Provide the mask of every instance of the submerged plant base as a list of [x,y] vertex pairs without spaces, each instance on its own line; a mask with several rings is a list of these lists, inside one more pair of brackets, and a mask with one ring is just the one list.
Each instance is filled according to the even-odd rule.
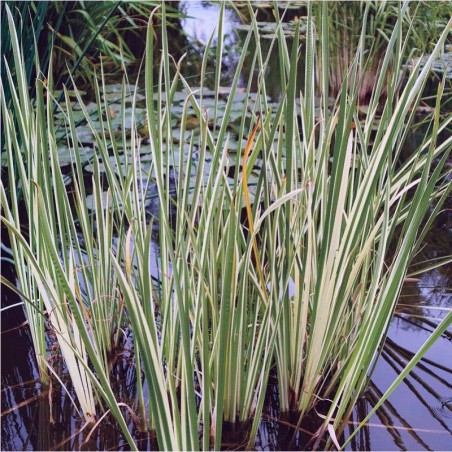
[[[70,399],[74,394],[70,384],[66,385],[69,392],[62,390],[60,383],[53,377],[50,387],[44,388],[38,381],[36,364],[30,354],[32,344],[23,340],[29,336],[27,327],[23,325],[4,333],[2,338],[5,346],[14,342],[22,345],[16,349],[17,363],[22,362],[21,375],[23,381],[15,385],[9,384],[9,375],[14,376],[14,368],[3,360],[2,399],[2,450],[21,450],[27,448],[34,450],[129,450],[129,446],[113,416],[108,415],[95,427],[84,422],[77,413]],[[279,413],[278,387],[275,379],[268,387],[262,416],[257,434],[255,446],[255,450],[310,450],[314,442],[313,434],[320,427],[322,419],[313,412],[304,417],[302,425],[297,426],[299,415],[295,413]],[[111,374],[112,382],[119,399],[123,400],[129,407],[133,407],[134,391],[136,390],[135,367],[129,351],[123,346],[122,351],[116,350]],[[243,450],[247,447],[252,420],[244,422],[223,422],[223,431],[222,450]],[[128,410],[123,410],[124,414],[138,449],[143,450],[159,450],[155,432],[142,432]],[[18,438],[12,433],[18,422],[27,433],[28,438]],[[63,375],[59,376],[67,383],[67,378]],[[62,367],[55,361],[55,368]]]
[[[129,450],[129,446],[113,416],[108,415],[95,427],[84,422],[79,415],[69,397],[74,398],[74,392],[65,374],[60,356],[56,354],[52,365],[54,369],[61,369],[59,377],[66,383],[68,392],[62,389],[56,378],[52,377],[50,387],[45,388],[39,381],[36,363],[32,353],[33,349],[20,307],[6,311],[10,316],[2,315],[2,348],[12,350],[14,345],[15,361],[8,360],[6,355],[2,354],[2,450],[20,450],[24,449],[39,450]],[[273,373],[267,388],[263,412],[256,437],[255,450],[311,450],[315,440],[314,435],[323,420],[313,411],[304,417],[302,424],[297,426],[300,416],[297,412],[280,413],[277,379]],[[127,334],[123,344],[115,349],[110,358],[111,383],[118,398],[137,412],[134,407],[136,388],[136,370],[132,354],[128,347],[131,337]],[[244,422],[223,423],[223,431],[222,450],[245,450],[248,443],[252,420]],[[159,450],[155,431],[143,432],[128,410],[122,410],[139,450]],[[7,304],[11,304],[18,299],[6,289],[4,300]],[[14,434],[18,423],[28,435],[25,439]],[[17,384],[13,384],[19,365],[22,380]],[[320,414],[326,413],[327,407],[318,404],[316,408]],[[319,448],[322,449],[325,442],[321,442]]]
[[[316,433],[323,423],[323,417],[318,416],[327,413],[329,406],[329,402],[319,402],[313,410],[306,414],[300,422],[300,413],[296,411],[281,412],[280,407],[277,381],[276,376],[270,378],[270,382],[267,389],[265,404],[256,440],[255,446],[257,450],[313,450],[313,446],[316,440]],[[318,448],[320,450],[324,449],[326,442],[322,439]]]
[[223,425],[222,443],[221,450],[241,450],[245,449],[248,441],[249,431],[251,427],[251,421],[247,421],[243,422],[224,422]]
[[[295,411],[283,413],[280,410],[277,379],[274,374],[267,388],[263,411],[257,432],[254,450],[313,450],[317,440],[316,433],[323,423],[323,416],[328,412],[329,402],[319,402],[314,410],[310,411],[300,422],[300,413]],[[252,419],[244,422],[223,422],[222,450],[246,450],[251,429]],[[327,437],[323,437],[317,444],[317,450],[325,449]]]

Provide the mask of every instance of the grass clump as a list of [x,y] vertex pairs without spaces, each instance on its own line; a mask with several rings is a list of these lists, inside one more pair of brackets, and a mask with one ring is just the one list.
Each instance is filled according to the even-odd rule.
[[[300,21],[295,21],[294,38],[289,42],[279,19],[271,46],[278,49],[282,95],[274,110],[270,108],[265,77],[272,51],[264,55],[254,14],[220,120],[218,107],[223,46],[222,26],[225,4],[221,8],[215,56],[217,63],[213,84],[214,100],[203,104],[210,39],[201,66],[200,88],[193,88],[168,53],[165,3],[150,18],[146,43],[145,80],[149,165],[143,169],[138,120],[123,117],[123,131],[131,124],[130,137],[113,134],[102,76],[94,88],[100,126],[95,124],[78,91],[74,90],[94,139],[91,204],[87,204],[88,191],[73,112],[67,90],[64,112],[68,143],[74,148],[72,192],[68,193],[60,165],[53,119],[52,73],[47,74],[47,94],[38,76],[35,100],[30,99],[12,17],[9,21],[18,85],[7,79],[14,101],[11,109],[2,101],[8,169],[18,166],[18,174],[8,171],[9,188],[1,184],[2,222],[8,228],[18,279],[45,380],[49,367],[45,360],[45,317],[55,333],[77,395],[77,404],[88,421],[107,406],[118,422],[131,447],[136,448],[110,380],[108,359],[113,345],[121,342],[121,327],[132,330],[138,392],[136,406],[127,408],[140,415],[139,428],[155,430],[160,449],[220,449],[223,423],[253,419],[248,446],[252,446],[263,406],[270,368],[277,369],[281,410],[297,409],[303,417],[321,399],[332,400],[318,438],[327,430],[336,442],[344,421],[365,387],[384,339],[410,262],[452,189],[445,164],[450,155],[452,138],[437,143],[437,137],[452,121],[439,115],[444,83],[439,86],[432,124],[421,146],[402,164],[399,159],[433,62],[451,29],[450,21],[424,67],[415,66],[407,79],[402,80],[406,38],[402,30],[403,5],[392,32],[364,121],[357,115],[363,78],[358,68],[365,50],[362,46],[351,60],[336,100],[316,99],[317,83],[328,93],[330,72],[325,58],[316,52],[315,26],[309,6],[304,46],[300,46]],[[251,65],[257,88],[251,107],[252,115],[240,118],[239,142],[246,141],[245,155],[229,152],[231,109],[245,61]],[[171,108],[181,87],[184,95],[180,140],[173,140]],[[154,19],[161,16],[162,56],[155,76]],[[149,189],[158,199],[158,216],[148,219]],[[28,231],[19,215],[18,185],[23,189]],[[406,372],[450,321],[450,314],[408,367]],[[304,55],[304,85],[298,88],[298,59]],[[124,82],[121,95],[136,100],[138,91]],[[261,163],[250,199],[250,176],[258,159]],[[321,27],[321,49],[328,49],[328,28]],[[189,109],[198,122],[197,134],[189,123]],[[158,259],[150,252],[157,229]],[[256,50],[248,56],[251,42]]]

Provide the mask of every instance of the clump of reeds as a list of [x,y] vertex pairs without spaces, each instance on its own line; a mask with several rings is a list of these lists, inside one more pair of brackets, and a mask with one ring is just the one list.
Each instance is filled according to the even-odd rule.
[[[307,19],[304,85],[297,92],[300,22],[295,23],[295,36],[289,44],[279,21],[272,44],[279,50],[282,95],[276,112],[269,109],[265,78],[270,56],[262,52],[255,18],[245,40],[221,121],[215,105],[206,110],[202,103],[210,41],[202,61],[201,90],[193,89],[169,54],[164,2],[161,8],[162,55],[158,77],[154,79],[154,17],[150,18],[146,49],[146,105],[152,164],[150,172],[142,171],[137,125],[133,117],[131,139],[121,152],[118,139],[110,132],[111,148],[106,145],[111,126],[102,84],[94,87],[102,128],[98,132],[76,89],[76,94],[95,138],[92,185],[94,204],[89,208],[77,132],[67,91],[65,107],[68,142],[74,147],[72,195],[67,192],[59,163],[53,121],[52,73],[47,74],[47,93],[38,77],[34,101],[30,99],[22,70],[21,49],[10,20],[17,86],[8,78],[14,101],[11,110],[1,101],[8,168],[18,165],[18,177],[10,170],[7,185],[1,184],[2,221],[9,231],[19,283],[44,378],[50,369],[46,362],[44,318],[55,333],[77,395],[77,403],[87,421],[102,415],[101,407],[112,411],[132,448],[136,448],[124,418],[124,402],[117,399],[110,383],[108,356],[124,325],[132,330],[138,388],[137,405],[126,407],[140,415],[140,429],[155,429],[160,449],[220,449],[223,420],[234,422],[253,419],[249,442],[251,447],[262,410],[269,371],[276,366],[281,407],[307,413],[319,398],[332,400],[322,428],[333,437],[365,388],[388,327],[410,261],[421,246],[424,235],[452,189],[444,165],[451,151],[452,137],[439,144],[435,137],[451,123],[439,115],[443,84],[440,88],[429,134],[405,163],[398,160],[432,63],[443,44],[451,25],[445,30],[426,65],[414,67],[399,92],[404,42],[400,20],[395,24],[364,121],[360,121],[356,107],[362,82],[358,70],[362,50],[352,59],[334,105],[322,98],[319,109],[316,100],[316,38],[311,14]],[[242,116],[238,140],[248,139],[244,166],[241,154],[228,153],[228,119],[246,58],[258,80],[252,118]],[[185,137],[189,106],[199,120],[199,135],[191,134],[187,150],[183,138],[176,143],[171,138],[171,107],[177,89],[186,93],[180,136]],[[222,50],[222,19],[225,7],[222,3],[216,47],[215,99],[219,99]],[[148,185],[155,184],[158,197],[159,217],[150,221],[145,207]],[[153,222],[158,222],[158,283],[150,277]],[[247,178],[257,157],[264,161],[251,202]],[[18,185],[22,189],[27,217],[27,235],[19,218]],[[451,319],[450,314],[409,365],[408,370]],[[103,164],[109,191],[104,196],[99,164]],[[329,70],[322,70],[319,84],[329,86]],[[328,48],[328,32],[323,26],[321,40],[324,50]],[[126,157],[125,169],[117,172],[123,153]],[[169,221],[174,205],[177,213],[175,225]],[[379,103],[384,89],[388,92],[382,108]],[[256,49],[252,56],[247,55],[252,41]],[[395,241],[395,254],[388,246]]]

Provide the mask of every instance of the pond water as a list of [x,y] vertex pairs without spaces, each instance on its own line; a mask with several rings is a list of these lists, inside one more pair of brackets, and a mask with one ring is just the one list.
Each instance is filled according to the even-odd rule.
[[[87,442],[89,427],[85,427],[73,408],[69,396],[58,386],[43,389],[38,379],[37,366],[29,333],[21,306],[2,311],[1,358],[2,362],[1,391],[1,450],[109,450],[128,449],[125,441],[112,420],[108,418]],[[449,329],[428,352],[426,356],[347,446],[347,450],[448,450],[452,441],[452,330]],[[344,435],[345,439],[371,409],[390,384],[452,306],[452,269],[450,266],[424,274],[415,281],[407,282],[390,328],[387,342],[378,361],[368,390],[355,409]],[[256,450],[303,450],[309,448],[311,436],[315,431],[318,419],[309,420],[298,426],[296,416],[280,415],[278,408],[277,382],[271,378],[267,396],[267,402],[257,435]],[[199,50],[216,27],[219,11],[219,6],[200,2],[182,2],[182,6],[188,17],[181,22],[189,43]],[[122,399],[133,404],[136,394],[133,358],[126,345],[112,359],[116,377],[115,388]],[[452,247],[452,212],[443,212],[438,219],[435,229],[427,239],[425,254],[420,260],[450,254]],[[229,52],[225,59],[224,76],[226,85],[229,72],[240,48],[240,36],[234,31],[240,22],[233,10],[227,10],[225,17],[225,49]],[[226,428],[223,448],[228,449],[241,449],[241,430],[237,428]],[[142,450],[156,448],[155,439],[136,432],[134,437]],[[2,285],[2,308],[15,305],[20,300],[9,290]],[[2,275],[14,282],[14,274],[8,264],[2,264]],[[278,90],[275,86],[275,93],[269,93],[272,98],[278,97]],[[2,227],[2,243],[6,243],[5,232]]]
[[[88,429],[81,431],[83,424],[75,412],[67,395],[58,386],[43,391],[38,379],[38,372],[32,344],[21,309],[17,307],[2,312],[1,441],[1,450],[110,450],[127,449],[125,442],[112,420],[97,430],[90,441],[85,445]],[[444,334],[411,373],[348,445],[347,450],[449,450],[452,433],[452,377],[451,354],[452,330]],[[450,268],[425,274],[416,282],[407,284],[394,319],[391,324],[387,343],[379,360],[368,390],[355,409],[345,436],[349,435],[355,424],[365,417],[377,399],[386,389],[443,316],[443,310],[452,308],[452,273]],[[256,450],[304,450],[309,446],[310,434],[316,431],[316,423],[303,422],[297,430],[297,416],[281,416],[278,410],[277,382],[271,379],[267,396],[267,402],[257,435]],[[135,393],[133,360],[126,347],[117,358],[114,365],[118,392],[123,400],[133,400]],[[225,431],[224,449],[240,449],[240,430]],[[2,290],[2,307],[14,304],[19,300],[7,289]],[[143,438],[137,433],[135,437],[144,451],[155,446],[155,439],[147,437]],[[439,229],[447,246],[451,245],[452,229]],[[2,272],[5,277],[14,277],[3,264]]]

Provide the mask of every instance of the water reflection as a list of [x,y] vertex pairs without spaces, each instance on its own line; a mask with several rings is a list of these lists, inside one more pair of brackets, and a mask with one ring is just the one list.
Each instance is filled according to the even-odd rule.
[[[51,388],[43,388],[37,379],[38,371],[28,330],[23,324],[24,318],[19,307],[2,312],[2,441],[2,450],[105,450],[124,450],[128,448],[113,419],[107,417],[87,441],[89,429],[77,415],[67,394],[55,380]],[[451,332],[446,333],[370,420],[348,446],[349,450],[393,449],[406,450],[447,450],[452,432],[452,372],[450,361]],[[450,285],[428,290],[422,285],[428,281],[429,287],[438,279],[444,283],[444,273],[433,272],[416,283],[410,283],[405,290],[400,313],[391,324],[389,335],[368,391],[356,406],[345,433],[345,437],[353,431],[355,425],[365,416],[431,332],[432,326],[420,319],[420,314],[436,307],[451,307]],[[272,375],[267,393],[266,404],[256,439],[255,450],[306,450],[312,447],[312,436],[322,420],[315,414],[297,428],[297,415],[279,415],[277,379]],[[127,333],[122,344],[111,355],[112,381],[119,398],[136,410],[136,375],[131,351],[133,338]],[[230,450],[244,449],[248,425],[225,428],[224,448]],[[133,419],[129,419],[129,425],[143,450],[156,449],[155,437],[140,433]],[[15,295],[5,289],[2,298],[3,306],[17,302]],[[411,312],[407,311],[406,305],[411,305]],[[2,273],[7,272],[7,267],[3,266]]]
[[[388,449],[415,450],[446,450],[450,445],[450,437],[452,433],[451,399],[452,391],[452,379],[451,352],[452,332],[449,328],[444,333],[407,377],[371,419],[366,427],[349,446],[350,450]],[[420,276],[418,282],[410,282],[405,285],[395,316],[390,326],[388,337],[365,398],[355,409],[354,416],[355,421],[363,419],[377,401],[430,335],[452,306],[452,267],[448,265]],[[440,218],[436,229],[427,237],[428,249],[425,253],[435,257],[447,254],[452,248],[444,245],[450,242],[452,235],[450,229],[441,227],[444,218]],[[350,424],[348,434],[354,429]],[[432,246],[441,243],[440,247]]]
[[[195,43],[197,42],[205,46],[213,34],[213,44],[216,45],[217,41],[218,26],[220,14],[220,5],[204,2],[186,1],[181,3],[180,10],[185,13],[187,17],[182,20],[182,26],[184,31],[187,35],[190,42]],[[225,18],[223,28],[223,36],[226,45],[231,45],[236,41],[233,31],[238,20],[237,16],[232,9],[225,9]]]

